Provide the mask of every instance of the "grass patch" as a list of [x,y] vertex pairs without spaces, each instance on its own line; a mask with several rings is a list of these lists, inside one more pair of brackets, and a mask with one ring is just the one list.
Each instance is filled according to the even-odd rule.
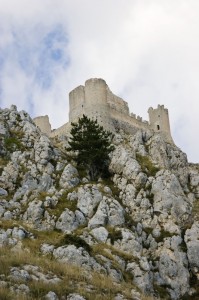
[[195,220],[199,221],[199,200],[195,200],[194,204],[193,202],[192,214]]
[[41,191],[38,196],[38,200],[45,201],[47,196],[51,197],[49,196],[52,196],[45,191]]
[[[21,267],[26,264],[29,264],[39,266],[44,274],[51,272],[59,277],[62,281],[54,285],[45,283],[41,281],[34,281],[26,282],[30,290],[30,294],[23,297],[20,293],[19,298],[16,294],[14,298],[12,293],[6,288],[0,288],[0,299],[10,300],[10,299],[24,299],[29,300],[42,299],[50,290],[55,292],[59,298],[66,296],[70,293],[77,293],[83,296],[88,300],[99,299],[109,300],[114,298],[117,293],[122,293],[126,299],[131,299],[131,290],[133,287],[131,283],[122,282],[118,285],[114,284],[111,278],[103,274],[103,275],[99,273],[90,271],[89,276],[83,269],[76,266],[64,263],[60,263],[46,257],[39,257],[36,253],[27,251],[18,253],[12,252],[12,256],[9,248],[0,248],[0,273],[2,274],[9,275],[10,268],[14,266]],[[91,286],[91,290],[87,288]]]
[[24,225],[23,222],[19,220],[9,220],[1,219],[0,222],[0,229],[5,229],[3,230],[12,229],[15,227],[22,227],[26,230],[28,231],[28,227],[25,223]]
[[118,256],[122,258],[126,261],[130,262],[135,261],[137,261],[137,258],[136,258],[131,254],[114,247],[114,246],[101,243],[102,244],[93,245],[92,248],[92,252],[94,255],[101,254],[106,257],[112,260],[114,259],[114,255]]
[[55,245],[59,244],[60,241],[63,237],[63,233],[57,230],[49,231],[41,231],[31,230],[31,231],[35,238],[33,239],[24,239],[23,242],[23,247],[29,251],[33,251],[35,253],[40,253],[40,248],[43,243],[45,243]]
[[9,160],[8,159],[4,157],[0,157],[0,176],[2,174],[4,167],[8,164]]
[[156,174],[160,169],[154,166],[152,162],[151,161],[148,156],[143,156],[137,153],[136,155],[136,159],[140,165],[142,169],[142,171],[148,175],[149,176],[155,176]]
[[48,208],[47,210],[48,210],[50,214],[54,214],[57,217],[59,217],[63,211],[67,208],[72,211],[75,212],[77,208],[77,200],[73,200],[71,201],[67,199],[68,194],[75,190],[74,188],[71,189],[66,191],[58,198],[58,202],[56,206],[52,208]]
[[3,300],[14,300],[12,299],[19,300],[34,300],[34,298],[30,297],[27,298],[27,296],[22,294],[17,294],[10,291],[9,288],[4,287],[0,287],[0,299]]
[[91,247],[80,237],[74,234],[64,234],[61,232],[57,230],[51,231],[41,231],[39,232],[35,230],[32,230],[33,236],[34,234],[35,239],[27,239],[23,240],[23,245],[25,250],[26,249],[29,251],[33,251],[34,253],[38,253],[40,252],[40,248],[43,243],[45,243],[53,245],[57,248],[58,247],[70,245],[74,245],[77,247],[82,247],[89,253],[91,253]]
[[0,288],[0,299],[3,300],[12,300],[12,296],[9,290],[7,289],[9,288],[1,287]]
[[120,190],[114,183],[111,179],[112,178],[106,178],[108,179],[103,179],[102,183],[103,183],[104,186],[108,186],[111,190],[112,192],[112,196],[119,202],[121,201],[119,195],[120,197]]
[[11,131],[9,137],[5,137],[4,141],[5,147],[7,151],[12,152],[18,150],[19,150],[23,151],[25,148],[21,141],[21,139],[24,135],[24,133],[20,131]]

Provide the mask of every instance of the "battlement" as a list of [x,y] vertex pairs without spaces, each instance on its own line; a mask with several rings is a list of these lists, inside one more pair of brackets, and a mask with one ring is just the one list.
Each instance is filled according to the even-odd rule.
[[85,82],[85,86],[81,85],[77,87],[69,93],[69,122],[57,129],[51,131],[51,126],[49,122],[48,116],[34,118],[34,120],[37,126],[45,133],[50,136],[56,136],[67,134],[69,133],[70,125],[71,122],[77,122],[79,118],[85,115],[92,119],[97,119],[98,123],[104,127],[107,130],[114,132],[121,129],[128,133],[134,133],[139,129],[150,129],[161,133],[168,142],[173,142],[171,135],[168,111],[163,105],[159,105],[155,109],[151,107],[148,109],[149,121],[144,121],[141,117],[129,112],[128,103],[121,98],[113,94],[104,80],[96,78],[92,78]]

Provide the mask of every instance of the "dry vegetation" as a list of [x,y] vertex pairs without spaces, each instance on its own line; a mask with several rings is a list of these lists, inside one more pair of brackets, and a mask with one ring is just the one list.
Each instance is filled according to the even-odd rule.
[[[114,284],[110,278],[104,275],[100,275],[99,273],[92,272],[89,277],[86,274],[83,269],[70,265],[57,262],[46,257],[40,257],[27,250],[22,252],[13,252],[8,248],[2,248],[0,251],[0,275],[4,274],[7,277],[10,273],[10,267],[22,267],[27,264],[39,266],[44,274],[51,272],[61,278],[61,282],[52,286],[44,282],[38,281],[31,281],[27,283],[30,289],[30,296],[25,298],[24,299],[40,299],[52,289],[58,296],[66,295],[73,292],[76,292],[86,297],[86,299],[113,299],[113,296],[118,292],[122,292],[129,298],[132,286],[125,283],[118,285]],[[13,299],[13,295],[9,290],[9,288],[0,288],[0,299]],[[19,299],[23,299],[21,295],[20,294]]]
[[[75,265],[64,264],[54,260],[51,256],[42,256],[39,250],[42,243],[49,243],[58,245],[63,242],[64,234],[59,232],[38,232],[31,230],[35,237],[35,239],[27,239],[23,240],[22,249],[21,251],[13,251],[11,248],[7,247],[0,248],[0,279],[9,282],[8,286],[0,288],[0,300],[27,299],[27,300],[42,299],[49,291],[53,291],[60,297],[74,292],[80,294],[89,300],[95,299],[97,300],[102,299],[104,300],[109,299],[113,299],[117,293],[122,293],[127,299],[131,299],[131,289],[134,288],[130,280],[124,281],[120,284],[114,283],[111,278],[103,274],[100,274],[96,272],[89,272],[90,276],[86,273],[84,269],[74,266]],[[24,265],[31,265],[40,267],[43,274],[54,273],[58,278],[62,279],[60,283],[50,285],[41,281],[35,281],[31,280],[24,283],[28,286],[30,290],[29,296],[15,295],[10,291],[10,287],[16,283],[7,279],[10,274],[10,269],[13,267],[18,267],[23,268]],[[102,254],[105,254],[111,258],[113,257],[109,250],[113,250],[113,246],[111,249],[104,249],[103,245],[99,245],[98,248],[93,249],[92,253],[94,256],[103,249]],[[6,221],[0,224],[2,229],[10,228],[10,221]],[[151,299],[146,297],[142,299]],[[16,282],[19,284],[24,282]],[[15,223],[15,226],[20,224]]]

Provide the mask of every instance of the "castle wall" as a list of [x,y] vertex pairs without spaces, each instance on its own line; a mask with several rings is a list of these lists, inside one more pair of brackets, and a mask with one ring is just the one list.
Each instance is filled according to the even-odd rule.
[[49,136],[52,137],[54,137],[64,135],[68,135],[70,132],[71,128],[71,124],[69,123],[65,123],[65,124],[58,128],[54,130],[52,130]]
[[111,110],[112,110],[112,109],[117,111],[123,114],[128,115],[129,115],[129,110],[128,103],[121,98],[113,94],[107,86],[107,103],[108,103]]
[[120,112],[117,110],[111,109],[111,113],[110,116],[113,122],[116,129],[121,129],[129,133],[133,133],[140,129],[148,129],[149,127],[149,126],[148,122],[142,120],[140,117],[136,118],[135,116],[131,116],[128,114],[124,114]]
[[52,134],[51,133],[51,125],[49,121],[49,117],[46,115],[44,116],[40,116],[33,119],[34,123],[35,121],[36,126],[38,126],[42,132],[48,135]]

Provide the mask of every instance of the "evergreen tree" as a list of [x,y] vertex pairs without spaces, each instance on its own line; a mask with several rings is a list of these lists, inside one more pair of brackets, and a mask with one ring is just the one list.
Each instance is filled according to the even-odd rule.
[[70,148],[67,149],[70,151],[75,151],[76,153],[75,159],[77,162],[77,164],[83,166],[88,169],[91,180],[95,180],[100,176],[106,176],[108,173],[109,153],[114,150],[114,146],[111,143],[111,138],[114,136],[111,132],[103,130],[105,129],[97,123],[97,120],[90,120],[87,116],[83,115],[83,117],[79,119],[77,123],[71,123],[72,127],[71,132],[71,137],[69,142]]

